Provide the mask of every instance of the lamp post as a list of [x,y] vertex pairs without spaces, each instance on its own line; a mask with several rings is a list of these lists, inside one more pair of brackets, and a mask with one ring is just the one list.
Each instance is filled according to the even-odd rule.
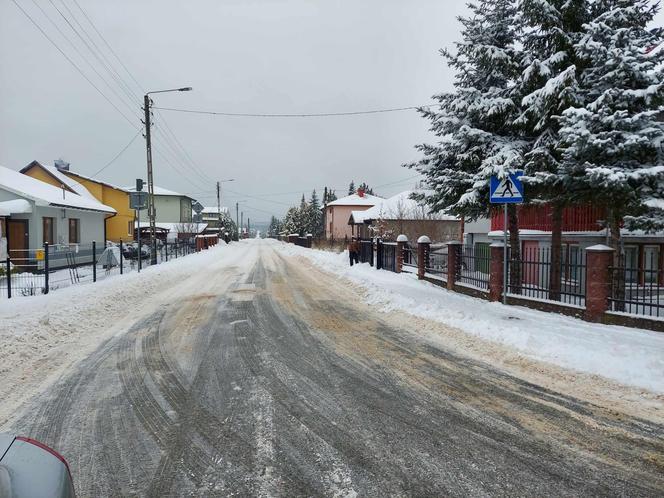
[[154,91],[147,92],[144,96],[144,105],[146,137],[147,167],[148,195],[148,213],[150,228],[151,264],[155,265],[157,261],[156,242],[156,232],[155,217],[156,215],[154,203],[154,186],[151,147],[151,141],[150,120],[151,116],[150,109],[152,102],[149,95],[157,93],[176,92],[191,91],[192,87],[182,87],[182,88]]
[[220,209],[221,189],[221,183],[234,181],[234,179],[229,179],[225,180],[217,181],[217,188],[218,220],[218,230],[219,230],[218,234],[220,235],[221,231],[221,213]]

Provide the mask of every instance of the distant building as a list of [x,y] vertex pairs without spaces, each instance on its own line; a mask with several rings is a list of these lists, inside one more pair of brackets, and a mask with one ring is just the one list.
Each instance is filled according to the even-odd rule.
[[339,239],[350,238],[352,235],[352,227],[348,222],[350,216],[353,211],[361,211],[369,209],[384,199],[376,196],[366,194],[359,188],[357,193],[338,199],[329,203],[323,208],[325,211],[325,237],[328,239]]
[[115,209],[116,215],[106,219],[104,240],[109,240],[115,242],[132,240],[134,236],[134,228],[135,215],[134,210],[130,209],[128,190],[69,170],[70,164],[60,160],[56,160],[53,167],[37,161],[32,162],[21,170],[22,173],[57,187],[62,187],[71,192],[76,193],[82,196],[95,199],[101,203]]
[[351,212],[348,222],[351,228],[352,235],[364,238],[378,237],[388,240],[393,240],[401,234],[406,235],[411,243],[415,243],[419,236],[426,235],[434,242],[447,242],[455,240],[461,240],[461,223],[457,217],[438,213],[430,213],[427,208],[410,197],[416,191],[408,190],[386,199],[380,199],[377,204],[366,210],[355,210]]
[[[155,220],[159,223],[190,223],[193,221],[192,214],[192,204],[194,199],[185,194],[178,193],[161,187],[154,186],[155,208]],[[148,223],[148,218],[147,209],[140,211],[140,220],[142,225]],[[135,187],[128,187],[127,190],[131,192],[135,192]],[[143,191],[147,191],[147,186],[145,186]]]

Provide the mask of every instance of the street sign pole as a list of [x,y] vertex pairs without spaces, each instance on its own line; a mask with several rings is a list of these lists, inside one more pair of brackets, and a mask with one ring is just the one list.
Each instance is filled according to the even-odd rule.
[[141,268],[141,243],[140,222],[140,209],[136,210],[137,225],[137,229],[138,249],[138,271],[140,274]]
[[503,254],[503,287],[502,298],[503,304],[507,304],[508,280],[509,277],[508,272],[508,237],[507,233],[508,227],[508,208],[507,204],[514,203],[522,203],[524,195],[523,186],[520,179],[523,173],[519,171],[508,175],[507,177],[492,176],[490,180],[490,203],[495,204],[503,204],[503,216],[504,220],[503,239],[504,243]]
[[504,210],[504,231],[503,266],[503,304],[507,304],[507,298],[508,276],[508,239],[507,234],[508,212],[507,203],[503,204]]

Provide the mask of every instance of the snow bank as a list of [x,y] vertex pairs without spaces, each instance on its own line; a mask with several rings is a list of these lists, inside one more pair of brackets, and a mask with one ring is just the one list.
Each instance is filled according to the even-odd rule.
[[347,279],[366,290],[366,302],[384,311],[400,311],[455,327],[478,338],[507,346],[532,359],[548,362],[565,368],[602,376],[625,384],[647,389],[659,393],[664,393],[664,334],[638,329],[589,323],[571,317],[514,306],[506,306],[448,291],[427,282],[418,281],[416,275],[376,270],[365,263],[349,267],[347,255],[280,244],[279,250],[290,255],[304,257],[322,269]]

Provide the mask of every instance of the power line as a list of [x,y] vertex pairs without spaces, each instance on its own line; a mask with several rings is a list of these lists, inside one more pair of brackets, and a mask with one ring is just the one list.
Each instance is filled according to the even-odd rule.
[[30,21],[41,33],[61,54],[76,70],[113,108],[136,129],[138,129],[135,123],[122,112],[88,77],[80,68],[54,41],[30,15],[27,11],[24,10],[16,0],[11,0],[17,7]]
[[142,130],[139,130],[125,147],[112,158],[108,163],[90,177],[94,177],[93,178],[99,174],[116,161],[132,144],[141,133]]
[[338,112],[316,113],[282,114],[258,113],[236,113],[216,111],[211,111],[187,109],[162,107],[153,107],[157,109],[168,111],[186,113],[212,115],[218,116],[237,117],[277,118],[300,118],[344,116],[363,115],[405,111],[431,107],[439,104],[429,104],[421,106],[413,106],[397,108],[378,109],[361,111]]

